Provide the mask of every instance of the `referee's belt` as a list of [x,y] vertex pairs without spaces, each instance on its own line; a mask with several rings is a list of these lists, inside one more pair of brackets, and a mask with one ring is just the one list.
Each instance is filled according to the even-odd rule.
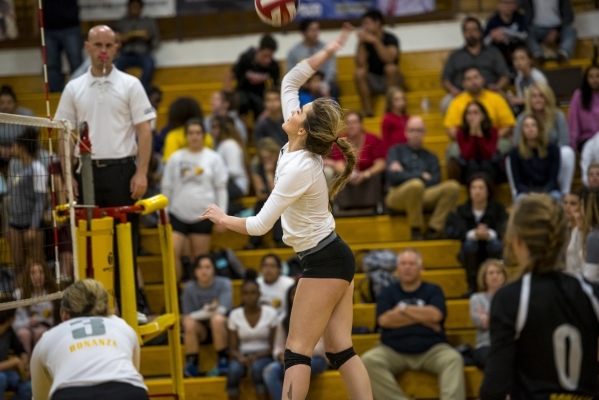
[[100,168],[117,165],[126,164],[130,163],[135,162],[136,158],[137,157],[131,156],[127,157],[118,159],[93,159],[92,162],[93,167],[97,167]]

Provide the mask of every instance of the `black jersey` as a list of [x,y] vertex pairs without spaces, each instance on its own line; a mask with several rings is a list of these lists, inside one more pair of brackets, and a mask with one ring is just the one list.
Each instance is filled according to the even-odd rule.
[[509,393],[512,399],[550,400],[596,398],[599,386],[598,340],[599,336],[599,286],[587,282],[579,275],[572,275],[560,272],[551,272],[542,274],[528,274],[499,290],[492,300],[490,316],[491,348],[485,371],[485,377],[480,392],[480,400],[504,400]]

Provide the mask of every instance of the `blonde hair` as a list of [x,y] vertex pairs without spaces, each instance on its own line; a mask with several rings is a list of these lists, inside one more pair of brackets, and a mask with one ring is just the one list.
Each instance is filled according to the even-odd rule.
[[477,283],[479,291],[487,291],[488,287],[486,281],[486,274],[488,270],[491,266],[497,267],[504,276],[504,285],[507,281],[508,277],[508,273],[507,269],[501,260],[497,259],[488,259],[482,263],[479,269],[477,276]]
[[516,236],[525,243],[529,253],[529,262],[525,265],[521,265],[520,274],[530,272],[535,273],[543,273],[563,269],[565,247],[568,242],[569,228],[565,211],[561,203],[546,194],[531,193],[517,202],[509,220],[505,239],[507,259],[514,259],[513,247],[508,244],[515,242]]
[[582,171],[583,175],[584,174],[586,173],[588,177],[588,175],[592,169],[598,168],[599,170],[599,162],[595,161],[588,166],[587,171]]
[[521,157],[528,160],[532,157],[532,152],[531,148],[527,145],[527,139],[524,133],[524,122],[528,119],[533,119],[537,126],[538,134],[536,139],[538,144],[537,150],[540,158],[545,158],[547,155],[548,142],[548,138],[543,129],[543,125],[539,119],[535,115],[531,114],[526,114],[522,121],[522,131],[521,131],[518,143],[518,151]]
[[525,96],[525,110],[526,114],[534,114],[534,110],[532,109],[531,100],[532,95],[531,93],[532,89],[538,89],[541,93],[545,100],[544,119],[542,122],[543,132],[547,137],[553,129],[558,109],[556,103],[556,99],[553,91],[547,83],[535,82],[528,87],[525,91],[524,98]]
[[[402,93],[405,97],[405,93],[404,90],[396,86],[392,86],[387,89],[386,96],[386,102],[385,111],[388,112],[392,112],[393,104],[393,100],[396,93]],[[401,110],[402,114],[406,114],[405,105],[403,110]]]
[[61,310],[66,312],[73,318],[84,316],[107,316],[111,314],[108,302],[109,297],[108,293],[98,281],[91,279],[86,279],[75,282],[64,291],[61,303]]
[[356,161],[356,156],[350,143],[345,139],[339,138],[339,134],[343,129],[343,112],[338,103],[330,99],[322,98],[312,101],[312,109],[306,115],[303,126],[307,133],[306,140],[306,150],[318,155],[325,156],[329,154],[333,143],[336,143],[346,158],[347,163],[343,172],[335,176],[329,189],[329,200],[333,200],[338,193],[343,189],[355,167]]

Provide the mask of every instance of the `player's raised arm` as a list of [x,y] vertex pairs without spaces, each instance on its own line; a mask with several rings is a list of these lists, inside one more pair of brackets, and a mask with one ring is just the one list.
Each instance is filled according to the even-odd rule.
[[281,87],[281,97],[284,119],[288,119],[291,115],[291,111],[299,109],[299,97],[298,90],[324,63],[338,51],[342,49],[354,28],[350,23],[344,23],[339,36],[337,39],[329,43],[321,50],[302,62],[299,63],[284,76]]

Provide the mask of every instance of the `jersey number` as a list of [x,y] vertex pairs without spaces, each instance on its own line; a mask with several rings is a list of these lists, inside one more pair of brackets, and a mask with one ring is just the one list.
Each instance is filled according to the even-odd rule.
[[581,373],[582,355],[581,335],[579,330],[575,327],[569,324],[562,324],[556,328],[553,334],[554,359],[560,384],[566,390],[572,391],[577,389]]
[[88,337],[104,335],[106,331],[103,320],[100,318],[90,318],[88,319],[81,319],[76,321],[71,324],[73,328],[72,333],[73,339],[82,339]]

